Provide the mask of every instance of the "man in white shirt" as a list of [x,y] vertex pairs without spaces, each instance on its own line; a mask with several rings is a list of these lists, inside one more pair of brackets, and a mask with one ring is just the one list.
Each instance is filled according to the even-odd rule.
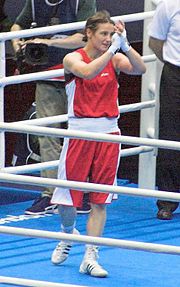
[[[153,51],[159,60],[163,62],[164,64],[161,77],[160,88],[160,108],[159,131],[159,139],[178,141],[180,140],[180,129],[179,125],[180,113],[180,41],[180,0],[161,0],[157,6],[149,31],[149,46]],[[165,150],[159,149],[157,160],[157,169],[156,182],[159,189],[162,190],[174,192],[179,192],[180,188],[180,159],[179,152],[174,150]],[[158,199],[157,204],[159,210],[157,214],[157,219],[168,220],[172,219],[173,213],[177,208],[180,202],[175,202],[159,200]]]

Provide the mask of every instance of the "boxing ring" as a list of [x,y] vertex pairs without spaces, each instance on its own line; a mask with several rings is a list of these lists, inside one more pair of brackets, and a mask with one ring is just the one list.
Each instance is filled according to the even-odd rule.
[[[80,29],[83,27],[85,22],[76,23],[61,25],[16,32],[1,33],[0,38],[1,63],[0,96],[1,109],[0,114],[0,144],[1,148],[0,155],[1,164],[0,175],[0,181],[14,183],[41,186],[52,186],[67,187],[84,191],[112,192],[124,196],[126,204],[132,197],[147,198],[146,204],[150,204],[148,200],[160,198],[166,200],[180,201],[180,194],[155,190],[155,164],[157,148],[180,150],[180,143],[171,141],[157,139],[158,119],[158,85],[159,78],[154,74],[157,82],[153,82],[147,87],[147,78],[152,71],[152,65],[154,69],[158,68],[155,55],[146,55],[147,45],[144,47],[143,58],[150,68],[146,75],[143,75],[142,88],[142,103],[119,106],[121,113],[124,113],[141,110],[141,121],[144,122],[146,112],[146,121],[151,123],[147,126],[141,127],[141,137],[119,136],[66,130],[47,127],[48,124],[67,121],[67,115],[56,116],[49,118],[39,119],[9,123],[4,122],[3,109],[4,103],[3,98],[5,85],[15,84],[37,80],[50,78],[63,75],[63,70],[33,73],[15,76],[6,77],[5,72],[5,41],[13,39],[15,37],[28,37],[42,35],[64,31]],[[39,171],[43,169],[54,168],[58,166],[58,161],[15,167],[4,167],[5,163],[5,150],[4,133],[7,132],[27,133],[46,136],[76,138],[100,141],[109,141],[117,143],[129,144],[136,147],[122,150],[121,156],[128,156],[139,155],[140,159],[139,164],[139,188],[119,186],[115,187],[100,184],[84,183],[54,179],[42,178],[25,175],[24,174],[34,171]],[[116,229],[112,229],[112,234],[107,233],[103,238],[90,237],[83,235],[74,235],[48,230],[38,229],[28,227],[24,228],[17,226],[0,226],[0,232],[4,238],[11,235],[23,237],[53,240],[72,240],[76,243],[90,243],[109,248],[107,252],[113,252],[114,249],[129,250],[133,255],[137,251],[171,255],[175,255],[177,262],[179,261],[180,247],[178,240],[175,240],[175,245],[151,243],[144,241],[116,239]],[[0,282],[7,284],[19,286],[51,287],[63,287],[110,286],[119,286],[117,281],[115,285],[106,285],[105,279],[96,279],[99,283],[92,277],[87,282],[87,277],[80,276],[80,284],[76,285],[39,280],[25,279],[20,276],[15,277],[9,276],[1,276],[0,270]],[[154,13],[147,0],[145,9],[149,12],[120,16],[111,18],[116,21],[120,18],[125,22],[131,22],[141,20],[148,23]],[[53,218],[47,218],[43,220],[53,221],[52,225],[57,225],[57,217],[55,223]],[[150,175],[150,179],[145,178],[144,170],[147,166],[146,174]],[[147,43],[147,31],[144,32],[145,43]],[[112,220],[116,219],[118,221],[119,214],[115,214]],[[61,267],[65,273],[69,266]],[[53,272],[58,276],[58,267],[52,267],[57,269]],[[146,222],[145,216],[138,220]],[[135,224],[132,213],[131,224]],[[107,226],[112,225],[112,222],[107,222]],[[126,286],[139,286],[137,285],[128,285],[126,281]],[[80,229],[82,228],[79,219]],[[154,6],[157,1],[153,1]],[[120,277],[122,270],[119,271]],[[69,270],[73,273],[72,269]]]

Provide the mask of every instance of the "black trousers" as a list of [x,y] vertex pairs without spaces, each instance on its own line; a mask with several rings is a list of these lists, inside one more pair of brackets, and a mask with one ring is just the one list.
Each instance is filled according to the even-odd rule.
[[[169,63],[165,63],[163,69],[161,77],[160,88],[160,107],[159,130],[159,139],[178,141],[180,141],[180,67],[175,66]],[[156,183],[159,190],[163,190],[167,191],[178,192],[180,191],[180,152],[178,151],[166,149],[159,149],[158,152],[157,162],[156,177]],[[164,208],[173,211],[178,207],[179,203],[177,202],[166,201],[158,200],[157,203],[159,209]]]

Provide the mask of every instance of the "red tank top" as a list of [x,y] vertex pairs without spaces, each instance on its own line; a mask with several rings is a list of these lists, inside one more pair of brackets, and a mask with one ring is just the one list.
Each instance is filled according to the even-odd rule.
[[[68,98],[68,113],[69,117],[91,117],[95,118],[102,117],[106,117],[110,118],[119,116],[118,105],[118,84],[115,72],[113,66],[112,61],[110,61],[106,66],[97,76],[92,79],[85,79],[77,77],[71,74],[72,75],[66,74],[65,78],[67,82],[66,87],[66,91]],[[91,60],[83,49],[79,49],[76,51],[82,55],[84,62],[88,63],[92,61]]]

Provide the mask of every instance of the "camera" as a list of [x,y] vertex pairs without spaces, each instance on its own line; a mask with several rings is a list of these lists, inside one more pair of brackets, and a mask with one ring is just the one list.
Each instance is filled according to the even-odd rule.
[[48,47],[46,44],[38,43],[27,43],[25,47],[23,52],[24,56],[24,61],[29,64],[32,65],[43,65],[48,63]]
[[17,67],[20,73],[25,73],[26,69],[26,63],[35,69],[35,71],[39,70],[38,66],[44,65],[48,63],[48,47],[46,44],[38,43],[28,43],[28,44],[16,52],[16,59]]

